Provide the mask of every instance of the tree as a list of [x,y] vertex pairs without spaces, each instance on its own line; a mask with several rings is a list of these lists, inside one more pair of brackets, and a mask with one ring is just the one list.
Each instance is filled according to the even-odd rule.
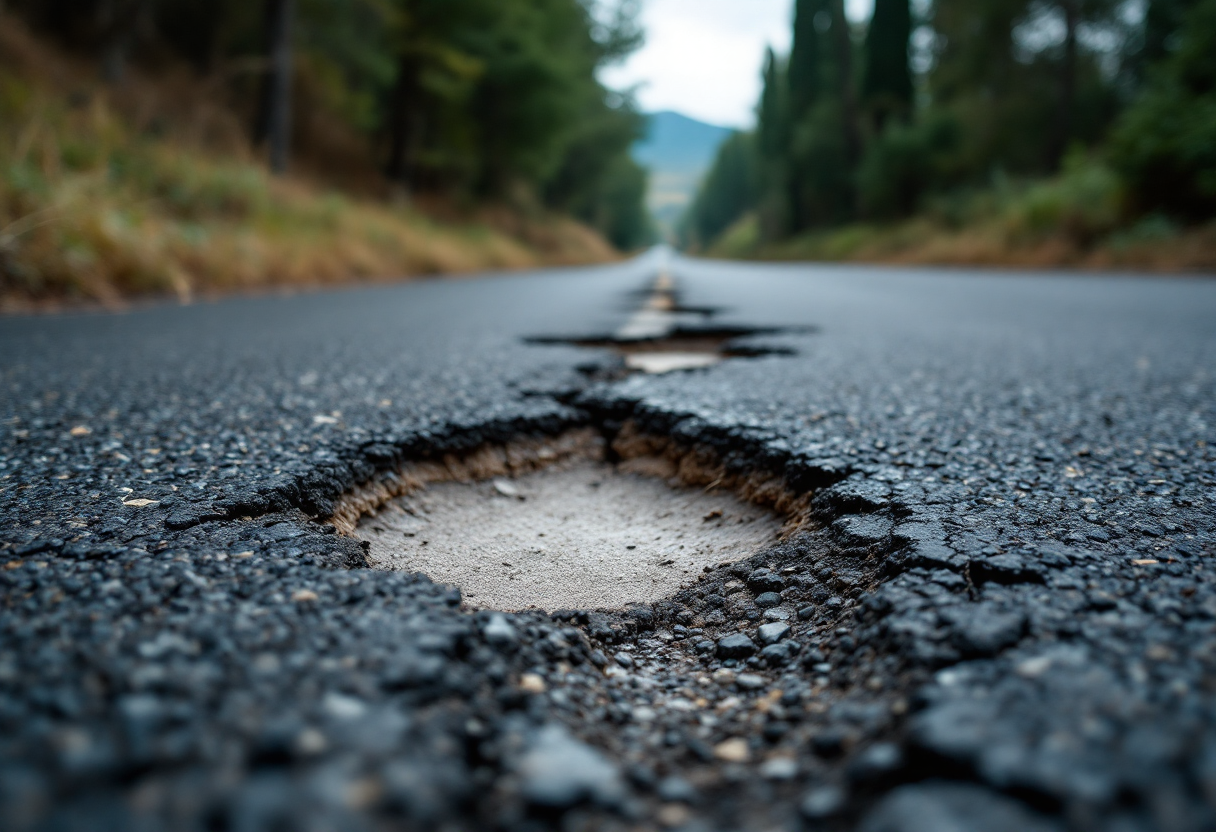
[[1065,30],[1060,76],[1059,111],[1056,121],[1053,138],[1049,146],[1048,167],[1052,172],[1059,169],[1068,144],[1073,134],[1073,113],[1076,95],[1077,55],[1077,32],[1081,15],[1081,0],[1057,0],[1057,7],[1061,9]]
[[830,9],[830,30],[833,36],[836,66],[836,82],[838,86],[845,141],[851,162],[854,166],[860,158],[861,144],[853,66],[853,42],[843,0],[831,0]]
[[830,28],[831,13],[829,0],[796,0],[793,28],[793,42],[787,68],[790,111],[797,117],[804,115],[819,101],[825,90],[825,47],[823,33]]
[[783,204],[787,209],[788,231],[795,232],[850,218],[855,204],[853,176],[860,153],[860,136],[856,119],[856,99],[852,67],[852,42],[842,0],[803,0],[796,9],[795,36],[788,73],[789,105]]
[[767,240],[781,239],[792,231],[789,194],[790,166],[790,116],[787,68],[770,47],[766,53],[763,75],[763,87],[757,113],[756,149],[758,153],[757,172],[760,194],[758,201],[759,224],[761,237]]
[[[508,201],[525,210],[552,208],[582,218],[625,247],[636,245],[650,233],[643,198],[647,174],[628,157],[642,121],[630,98],[608,90],[597,80],[600,68],[629,54],[641,41],[637,0],[261,0],[10,0],[9,7],[44,35],[81,54],[104,55],[108,73],[117,80],[128,60],[146,70],[185,64],[208,76],[209,86],[250,116],[253,144],[266,152],[273,171],[286,169],[295,137],[302,152],[322,132],[347,154],[358,154],[358,139],[365,140],[367,157],[380,161],[387,176],[415,191],[442,195],[457,202]],[[359,168],[362,161],[346,155],[334,167]]]
[[395,78],[384,116],[390,146],[385,171],[389,179],[411,187],[433,185],[437,180],[464,185],[476,174],[471,159],[475,154],[467,112],[476,84],[485,70],[485,62],[456,44],[463,26],[493,27],[493,7],[479,0],[397,0],[391,20],[391,41],[395,54]]
[[865,43],[866,60],[862,90],[862,100],[869,113],[876,131],[880,132],[889,118],[907,119],[912,115],[913,97],[912,75],[909,63],[909,44],[911,33],[911,14],[909,0],[876,0]]
[[1179,36],[1187,14],[1195,4],[1195,0],[1149,0],[1145,12],[1142,46],[1143,59],[1150,65],[1168,57],[1178,45]]
[[1138,209],[1163,211],[1185,219],[1204,219],[1216,213],[1216,0],[1199,0],[1188,12],[1178,30],[1178,42],[1152,78],[1148,89],[1122,116],[1111,137],[1110,156],[1113,164],[1129,183]]
[[1117,0],[1042,0],[1031,5],[1031,11],[1044,10],[1055,15],[1063,23],[1064,35],[1058,58],[1058,103],[1047,151],[1047,169],[1054,172],[1059,170],[1066,151],[1075,136],[1077,99],[1080,68],[1079,30],[1082,25],[1094,27],[1112,23],[1113,17],[1121,11],[1123,4]]
[[[987,180],[997,171],[1014,174],[1044,172],[1052,164],[1061,135],[1075,134],[1078,119],[1076,94],[1062,88],[1076,78],[1076,68],[1065,69],[1063,45],[1044,38],[1063,22],[1054,3],[1035,0],[988,0],[982,4],[963,0],[935,0],[932,22],[939,41],[936,62],[927,82],[934,109],[948,109],[961,125],[963,138],[959,148],[960,163],[978,183]],[[1086,107],[1093,98],[1095,86],[1087,79]],[[1062,125],[1062,108],[1068,99],[1068,123]],[[1087,73],[1096,67],[1086,62]]]
[[267,144],[269,166],[274,173],[286,171],[289,157],[291,136],[291,108],[292,80],[294,69],[292,57],[292,32],[295,15],[295,0],[266,0],[264,28],[266,69],[255,127],[255,142]]
[[698,248],[706,248],[749,210],[754,207],[758,189],[756,165],[757,160],[754,133],[735,132],[730,135],[720,147],[713,164],[698,192],[683,221],[683,234],[687,242]]

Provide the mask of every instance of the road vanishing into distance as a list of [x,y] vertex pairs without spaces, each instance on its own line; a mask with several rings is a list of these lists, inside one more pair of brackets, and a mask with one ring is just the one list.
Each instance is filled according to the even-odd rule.
[[[225,830],[862,830],[872,832],[1216,829],[1216,283],[1212,279],[701,262],[658,251],[619,265],[91,314],[0,319],[0,828],[7,830]],[[407,569],[375,569],[359,518],[424,481],[465,481],[512,506],[531,477],[577,452],[680,482],[671,492],[734,495],[784,528],[768,545],[679,576],[680,589],[656,602],[598,610],[497,612]],[[695,523],[728,527],[730,508],[698,513]]]

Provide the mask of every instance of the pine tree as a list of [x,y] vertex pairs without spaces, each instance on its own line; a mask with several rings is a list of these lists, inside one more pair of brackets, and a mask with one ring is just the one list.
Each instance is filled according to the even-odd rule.
[[879,133],[887,120],[893,117],[906,120],[911,113],[913,100],[913,88],[909,57],[909,43],[911,32],[911,16],[909,0],[876,0],[865,44],[866,61],[862,91],[863,103],[872,119],[876,129]]

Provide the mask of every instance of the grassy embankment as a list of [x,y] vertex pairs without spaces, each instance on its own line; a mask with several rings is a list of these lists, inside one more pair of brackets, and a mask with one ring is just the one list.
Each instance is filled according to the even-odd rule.
[[1104,268],[1155,271],[1185,271],[1216,270],[1216,222],[1186,228],[1161,215],[1135,217],[1120,179],[1098,160],[1076,158],[1057,178],[1022,183],[998,179],[988,188],[929,199],[923,211],[915,218],[886,224],[856,224],[806,234],[784,242],[761,244],[756,218],[750,214],[725,232],[706,253],[712,256],[741,259],[846,261],[915,264]]
[[[280,178],[268,175],[249,149],[242,122],[207,82],[183,71],[152,78],[134,73],[116,90],[98,83],[95,68],[36,41],[12,18],[0,14],[0,310],[9,311],[80,302],[114,305],[136,296],[175,296],[181,299],[279,287],[314,286],[490,269],[611,260],[616,254],[596,233],[568,219],[504,208],[428,213],[391,196],[375,179],[373,159],[342,191],[329,184],[340,180],[301,158],[302,175]],[[348,151],[359,142],[350,136],[328,136]]]

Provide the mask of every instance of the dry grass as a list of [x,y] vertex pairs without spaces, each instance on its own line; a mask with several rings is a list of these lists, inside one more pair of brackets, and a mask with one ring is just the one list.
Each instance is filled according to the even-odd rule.
[[[353,165],[344,173],[355,195],[345,195],[305,177],[271,178],[251,156],[238,118],[208,91],[207,82],[168,72],[163,80],[134,77],[115,92],[93,82],[91,69],[39,43],[9,17],[0,18],[0,310],[11,311],[79,301],[116,305],[133,296],[170,295],[180,299],[285,286],[298,287],[553,264],[605,261],[616,255],[593,231],[564,218],[497,210],[443,222],[400,199],[373,194],[374,179]],[[350,142],[349,137],[329,137],[331,147]]]
[[1093,244],[1083,243],[1063,232],[1028,239],[1010,235],[1004,225],[993,223],[953,230],[923,219],[888,228],[857,227],[799,239],[789,243],[761,248],[757,254],[767,260],[823,260],[915,265],[961,265],[1134,270],[1154,272],[1208,272],[1216,270],[1216,222],[1190,229],[1175,229],[1159,235],[1144,233],[1135,227]]
[[1216,222],[1185,228],[1159,215],[1136,217],[1129,209],[1123,186],[1114,173],[1097,161],[1078,156],[1058,178],[1018,183],[997,181],[987,189],[942,196],[929,202],[920,216],[889,224],[858,224],[806,234],[781,243],[761,244],[755,219],[749,216],[728,231],[710,250],[710,255],[732,258],[869,262],[895,264],[1012,266],[1034,268],[1060,267],[1175,272],[1216,271]]

